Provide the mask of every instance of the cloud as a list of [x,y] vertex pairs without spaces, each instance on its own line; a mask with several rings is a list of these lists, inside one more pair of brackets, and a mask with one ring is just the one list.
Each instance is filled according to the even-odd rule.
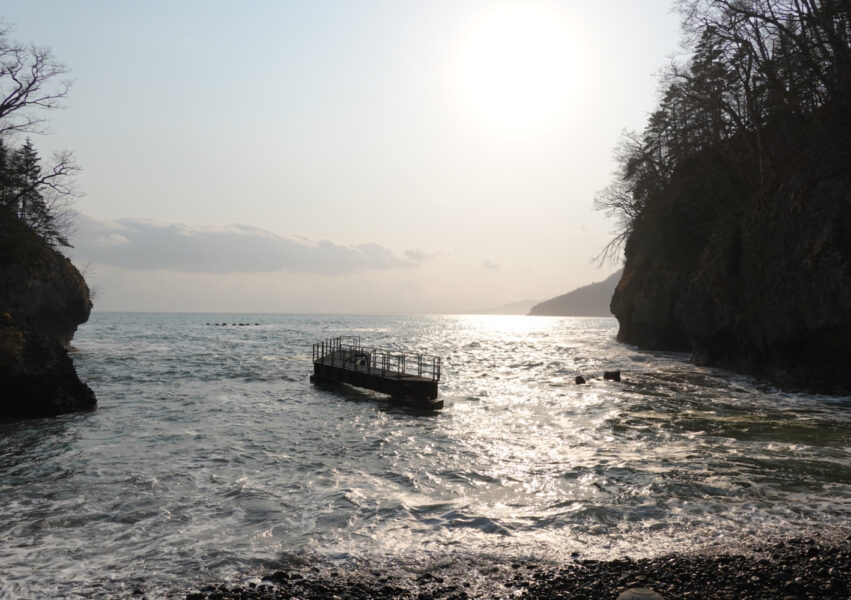
[[344,245],[325,240],[314,242],[305,238],[283,236],[262,228],[240,224],[217,228],[192,226],[129,218],[112,221],[100,221],[81,215],[77,218],[77,232],[72,241],[75,246],[73,254],[78,260],[135,270],[167,270],[204,273],[253,273],[283,271],[314,273],[335,273],[417,267],[422,259],[407,252],[401,257],[385,247],[372,243]]
[[405,256],[411,260],[417,262],[421,262],[426,260],[440,257],[445,255],[439,252],[434,252],[430,253],[419,249],[409,249],[404,251]]
[[483,268],[491,270],[498,270],[501,268],[499,264],[492,261],[488,259],[485,259],[482,264]]

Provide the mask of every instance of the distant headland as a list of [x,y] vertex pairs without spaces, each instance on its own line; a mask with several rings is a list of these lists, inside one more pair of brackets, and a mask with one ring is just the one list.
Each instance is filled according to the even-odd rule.
[[530,309],[529,316],[571,316],[594,317],[611,317],[610,302],[616,286],[621,277],[623,271],[619,270],[602,281],[593,283],[576,289],[572,291],[537,304]]

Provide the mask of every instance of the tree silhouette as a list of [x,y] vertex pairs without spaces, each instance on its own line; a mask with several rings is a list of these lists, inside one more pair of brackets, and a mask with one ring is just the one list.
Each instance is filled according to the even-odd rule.
[[11,143],[17,134],[42,132],[44,109],[58,108],[69,91],[70,82],[62,77],[68,72],[63,65],[54,60],[49,49],[32,46],[23,46],[9,39],[9,26],[0,23],[0,210],[6,211],[6,215],[18,219],[52,246],[60,245],[69,246],[68,236],[71,226],[71,202],[75,196],[72,176],[78,170],[71,152],[63,152],[55,154],[49,167],[44,169],[30,137],[16,149]]
[[700,219],[708,227],[714,219],[732,215],[740,208],[719,193],[684,199],[670,193],[669,184],[677,170],[693,158],[709,152],[717,154],[719,167],[736,170],[735,177],[765,196],[766,186],[775,168],[765,132],[781,136],[786,123],[798,121],[829,105],[845,111],[851,109],[851,0],[682,0],[680,7],[689,60],[684,63],[674,63],[662,74],[664,88],[658,108],[651,115],[642,134],[626,133],[615,155],[619,166],[613,183],[595,197],[595,207],[618,219],[616,233],[599,257],[616,258],[631,236],[635,222],[650,211],[692,213],[687,219],[696,227]]

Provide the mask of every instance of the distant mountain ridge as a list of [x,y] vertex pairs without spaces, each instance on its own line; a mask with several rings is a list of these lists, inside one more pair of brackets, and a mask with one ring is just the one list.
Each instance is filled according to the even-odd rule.
[[529,313],[530,316],[579,316],[602,317],[612,316],[609,306],[616,287],[623,273],[623,268],[610,275],[607,279],[578,288],[570,292],[542,302],[532,307]]
[[523,300],[514,302],[497,307],[469,311],[468,314],[491,315],[527,315],[532,307],[538,303],[538,300]]

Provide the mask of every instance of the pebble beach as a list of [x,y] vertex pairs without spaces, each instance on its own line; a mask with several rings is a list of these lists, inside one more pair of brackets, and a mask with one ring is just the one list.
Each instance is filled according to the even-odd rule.
[[695,599],[722,600],[845,600],[851,597],[851,534],[836,532],[830,535],[791,539],[723,554],[675,554],[646,559],[585,560],[576,555],[561,565],[519,561],[496,571],[487,591],[465,579],[428,572],[406,578],[378,570],[348,573],[342,570],[326,572],[315,567],[296,570],[270,572],[261,581],[235,585],[210,585],[185,595],[185,600],[288,600],[292,599],[389,600],[464,600],[476,598],[522,598],[546,600],[615,599],[626,590],[640,588],[654,590],[666,600]]

